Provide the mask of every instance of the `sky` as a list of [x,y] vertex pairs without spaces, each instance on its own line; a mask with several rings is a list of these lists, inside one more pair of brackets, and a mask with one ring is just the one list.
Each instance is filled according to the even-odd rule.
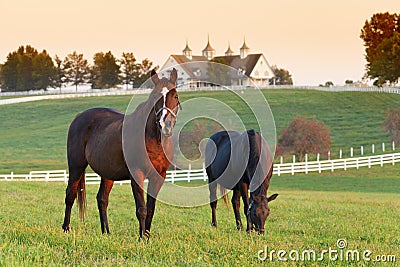
[[289,70],[296,85],[317,85],[330,81],[337,85],[342,85],[347,80],[359,81],[365,73],[365,62],[363,41],[359,37],[361,29],[366,21],[375,13],[381,12],[400,13],[400,0],[337,0],[333,1],[311,0],[253,0],[244,1],[228,0],[202,0],[198,1],[182,0],[151,1],[137,0],[84,0],[55,1],[51,0],[22,0],[16,1],[0,0],[0,63],[4,63],[9,52],[15,51],[20,45],[30,45],[40,51],[45,49],[53,58],[56,54],[62,58],[74,51],[81,53],[90,61],[95,53],[111,51],[118,59],[123,52],[133,52],[138,60],[146,58],[161,66],[170,54],[181,54],[187,40],[194,54],[200,55],[207,43],[207,37],[218,55],[223,55],[227,48],[229,42],[234,52],[238,53],[245,37],[251,53],[263,53],[270,64]]

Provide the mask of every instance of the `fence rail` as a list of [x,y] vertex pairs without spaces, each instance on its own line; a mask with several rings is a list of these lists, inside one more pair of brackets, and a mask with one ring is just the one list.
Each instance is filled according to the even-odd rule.
[[[274,164],[274,169],[273,174],[276,175],[302,173],[316,172],[329,171],[333,172],[339,169],[346,170],[352,168],[366,167],[370,168],[375,165],[383,166],[385,164],[394,164],[400,162],[400,153],[389,153],[391,154],[386,154],[370,156],[350,158],[341,159],[301,162],[278,164]],[[62,182],[67,183],[68,179],[68,174],[66,170],[48,170],[44,171],[32,171],[28,174],[15,174],[13,173],[0,175],[0,181],[33,181]],[[189,165],[189,169],[185,170],[177,170],[167,171],[167,176],[166,181],[173,183],[180,181],[184,181],[189,182],[197,180],[207,181],[207,175],[204,167],[201,169],[192,169]],[[86,173],[86,184],[100,184],[100,177],[95,173]],[[130,181],[119,181],[115,183],[119,184],[130,183]]]

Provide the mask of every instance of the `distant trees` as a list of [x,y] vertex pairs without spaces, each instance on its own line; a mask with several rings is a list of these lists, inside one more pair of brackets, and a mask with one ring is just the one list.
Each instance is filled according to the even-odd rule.
[[395,146],[400,146],[400,109],[388,109],[386,114],[385,119],[384,125],[385,131],[389,132],[392,143],[393,142],[397,145]]
[[52,60],[48,53],[44,50],[32,59],[32,76],[34,84],[33,90],[34,89],[41,89],[45,90],[46,89],[52,85],[53,79],[56,73],[56,69]]
[[65,75],[63,61],[56,55],[54,60],[55,62],[55,72],[53,78],[52,86],[53,86],[56,88],[60,88],[60,92],[64,82],[66,81],[66,77]]
[[278,140],[277,151],[277,155],[292,154],[296,155],[302,162],[306,153],[327,153],[329,150],[332,144],[329,130],[325,124],[314,119],[307,118],[307,117],[298,116],[292,120],[287,128],[282,131]]
[[139,64],[137,64],[137,70],[138,71],[134,72],[133,86],[136,88],[140,87],[146,80],[150,78],[150,74],[152,69],[154,68],[156,71],[158,68],[158,66],[153,67],[153,62],[146,58],[142,60],[143,61]]
[[78,85],[79,85],[87,82],[89,78],[89,67],[88,62],[87,60],[83,58],[83,54],[79,54],[75,51],[72,53],[67,55],[67,56],[64,61],[64,71],[66,79],[66,81],[71,83],[71,84],[75,86],[77,92],[77,90]]
[[26,46],[21,46],[15,51],[8,54],[7,59],[2,68],[2,87],[9,91],[18,91],[30,89],[45,89],[50,86],[55,69],[54,65],[50,57],[44,49],[40,54],[35,48],[28,45]]
[[275,65],[271,67],[271,68],[274,73],[275,77],[272,79],[270,83],[276,85],[293,85],[293,81],[291,75],[288,70],[281,68],[279,68]]
[[122,83],[126,85],[126,89],[128,89],[130,84],[133,86],[133,84],[138,75],[139,69],[138,63],[137,65],[136,63],[136,59],[133,53],[124,53],[123,52],[122,57],[119,61],[121,69],[121,74],[120,79]]
[[367,72],[367,76],[375,80],[374,85],[382,85],[388,82],[391,83],[397,83],[400,76],[400,14],[391,14],[387,12],[385,13],[378,13],[373,15],[370,20],[366,21],[361,31],[360,37],[364,42],[367,64],[366,68]]
[[110,88],[114,87],[119,84],[120,80],[119,79],[120,67],[117,63],[116,59],[110,51],[106,53],[100,52],[95,54],[93,58],[94,62],[94,65],[91,70],[91,78],[92,88]]
[[69,84],[74,85],[76,90],[79,85],[90,83],[93,88],[106,88],[115,87],[122,83],[127,86],[138,87],[150,77],[150,71],[158,66],[154,66],[153,62],[146,58],[139,63],[137,63],[133,53],[123,53],[122,57],[119,61],[110,51],[105,53],[101,52],[95,54],[93,58],[93,64],[91,67],[88,61],[84,58],[83,54],[79,54],[75,51],[67,55],[63,61],[56,55],[53,60],[48,53],[44,49],[40,54],[36,49],[29,45],[25,46],[21,46],[15,51],[9,53],[4,64],[0,64],[0,84],[3,91],[21,91],[54,88],[62,88],[63,85]]

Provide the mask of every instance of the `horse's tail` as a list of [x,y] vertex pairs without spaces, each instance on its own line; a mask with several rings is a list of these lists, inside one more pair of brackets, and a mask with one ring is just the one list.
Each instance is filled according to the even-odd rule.
[[79,214],[81,221],[84,221],[86,213],[86,208],[87,204],[86,199],[85,178],[85,172],[83,172],[80,177],[80,178],[78,186],[78,190],[77,194],[78,198],[78,206]]
[[220,193],[225,204],[226,208],[229,208],[228,199],[228,190],[224,187],[222,185],[218,184],[220,192]]

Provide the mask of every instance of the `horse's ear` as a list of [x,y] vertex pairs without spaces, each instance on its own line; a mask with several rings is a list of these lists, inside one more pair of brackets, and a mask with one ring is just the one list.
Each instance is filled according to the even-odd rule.
[[170,81],[174,84],[176,83],[177,79],[177,71],[174,67],[173,70],[171,72],[170,77]]
[[274,194],[269,197],[268,198],[268,202],[269,202],[277,198],[278,196],[278,194]]
[[151,78],[154,84],[157,84],[159,82],[159,78],[154,68],[151,72]]

